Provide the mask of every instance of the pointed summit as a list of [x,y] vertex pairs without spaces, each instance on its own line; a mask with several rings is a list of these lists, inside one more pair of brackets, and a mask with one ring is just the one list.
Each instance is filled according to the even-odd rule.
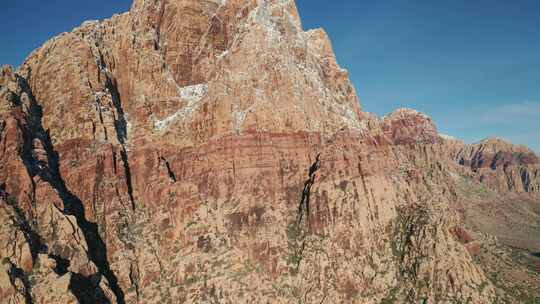
[[[347,72],[338,65],[328,38],[323,30],[303,31],[294,1],[274,0],[239,0],[217,1],[210,0],[164,1],[136,0],[129,12],[100,22],[85,23],[74,31],[51,40],[31,55],[21,68],[23,75],[36,80],[30,82],[43,105],[46,116],[60,105],[85,104],[115,91],[108,99],[122,105],[126,120],[128,138],[164,136],[181,145],[192,144],[225,135],[257,131],[274,132],[321,132],[328,137],[343,128],[362,130],[360,104]],[[87,133],[79,122],[80,118],[72,117],[62,134],[54,134],[61,141]],[[66,71],[75,82],[68,82],[59,74],[45,74],[49,69]],[[54,96],[39,87],[45,80],[58,93]],[[50,68],[40,69],[44,64]]]

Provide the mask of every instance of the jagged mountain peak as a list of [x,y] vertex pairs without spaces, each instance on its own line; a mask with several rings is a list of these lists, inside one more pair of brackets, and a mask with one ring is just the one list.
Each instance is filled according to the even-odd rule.
[[493,136],[489,137],[483,139],[477,143],[472,144],[475,146],[481,147],[484,149],[492,151],[496,153],[500,151],[511,152],[520,153],[518,152],[535,154],[534,151],[523,145],[516,145],[505,139],[500,137]]
[[[81,104],[93,104],[98,96],[105,96],[114,89],[125,114],[128,138],[164,136],[181,144],[195,144],[212,137],[255,131],[283,132],[296,131],[320,131],[328,136],[345,127],[349,129],[362,129],[359,102],[347,72],[338,65],[328,37],[322,29],[303,32],[294,1],[275,1],[136,1],[128,14],[122,14],[100,22],[87,22],[73,31],[52,39],[31,55],[21,67],[21,75],[28,78],[31,86],[41,82],[45,77],[50,85],[59,89],[45,92],[35,87],[36,96],[45,106],[45,116],[55,109],[46,105],[67,102]],[[63,131],[70,130],[70,134],[55,134],[58,140],[66,140],[75,137],[82,132],[81,120],[90,125],[90,119],[68,113],[65,120],[74,122]],[[42,74],[50,70],[62,70],[65,74]],[[44,65],[49,67],[45,69],[37,68]]]

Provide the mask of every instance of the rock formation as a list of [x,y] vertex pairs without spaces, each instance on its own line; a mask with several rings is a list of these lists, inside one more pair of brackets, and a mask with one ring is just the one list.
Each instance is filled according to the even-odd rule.
[[[4,66],[0,72],[0,200],[1,241],[0,298],[7,303],[374,303],[517,303],[540,294],[527,284],[540,281],[538,271],[530,270],[535,256],[516,260],[507,246],[526,237],[518,254],[540,249],[540,241],[531,236],[538,230],[540,181],[538,157],[529,150],[491,141],[472,146],[440,137],[431,119],[417,111],[401,109],[381,119],[362,111],[347,72],[338,66],[328,37],[322,29],[304,31],[293,0],[135,0],[130,11],[106,20],[86,22],[69,33],[55,37],[33,52],[17,70]],[[486,217],[475,206],[486,203],[488,196],[470,194],[474,189],[483,189],[506,201],[497,213],[515,215],[508,202],[523,204],[520,212],[527,212],[526,231],[481,229]],[[503,281],[519,274],[511,287],[493,278],[494,247],[515,272],[504,273]]]
[[501,192],[507,191],[514,192],[540,192],[540,159],[534,152],[527,148],[522,146],[515,146],[501,139],[495,138],[488,138],[477,144],[469,145],[463,145],[453,157],[462,165],[470,168],[474,173],[476,179],[494,189]]

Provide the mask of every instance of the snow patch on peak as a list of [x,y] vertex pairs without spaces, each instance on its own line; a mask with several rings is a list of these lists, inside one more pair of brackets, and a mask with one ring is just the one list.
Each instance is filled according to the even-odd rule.
[[183,87],[179,89],[179,93],[181,98],[191,103],[200,101],[202,98],[208,94],[208,84],[204,83],[205,84],[200,84]]
[[181,99],[188,103],[178,111],[172,115],[165,118],[161,120],[157,120],[153,123],[156,130],[161,131],[165,129],[173,123],[178,120],[183,120],[189,117],[199,106],[204,98],[208,93],[208,84],[204,83],[205,84],[200,84],[183,87],[179,88],[179,94]]

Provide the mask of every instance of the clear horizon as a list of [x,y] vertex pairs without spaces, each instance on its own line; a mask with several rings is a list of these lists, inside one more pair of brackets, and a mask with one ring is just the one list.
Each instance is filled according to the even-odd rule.
[[[425,113],[433,119],[441,133],[450,135],[470,143],[494,136],[506,139],[515,144],[523,144],[540,153],[540,2],[530,0],[524,1],[480,0],[473,3],[465,0],[441,3],[424,0],[410,1],[402,0],[373,2],[346,0],[336,3],[320,0],[296,0],[305,30],[321,27],[328,32],[340,65],[349,71],[364,111],[373,112],[380,116],[402,107],[412,108]],[[3,37],[5,45],[0,48],[0,65],[7,64],[18,66],[35,49],[54,36],[71,30],[86,20],[103,19],[128,10],[132,0],[108,1],[104,0],[86,1],[70,1],[64,0],[44,1],[30,0],[17,2],[5,1],[0,4],[0,22],[5,32]]]

